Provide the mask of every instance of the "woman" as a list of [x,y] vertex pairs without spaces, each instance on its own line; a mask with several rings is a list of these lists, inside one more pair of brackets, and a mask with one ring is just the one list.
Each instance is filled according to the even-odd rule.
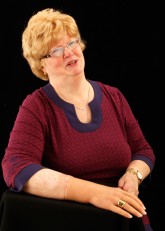
[[155,156],[151,147],[145,138],[136,119],[133,114],[129,105],[124,96],[117,88],[98,82],[87,79],[84,72],[85,62],[83,52],[86,46],[81,36],[75,20],[69,15],[53,9],[43,9],[31,17],[22,35],[22,42],[23,54],[35,76],[49,82],[26,97],[19,110],[2,162],[2,167],[5,181],[8,187],[17,192],[23,191],[38,196],[63,200],[70,200],[85,203],[89,203],[95,206],[115,213],[127,218],[137,217],[143,219],[146,215],[146,210],[142,201],[138,198],[139,192],[139,185],[151,174],[155,161]]

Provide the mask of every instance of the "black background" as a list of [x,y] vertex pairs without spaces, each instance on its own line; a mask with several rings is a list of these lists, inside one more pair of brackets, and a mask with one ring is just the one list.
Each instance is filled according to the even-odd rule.
[[[10,2],[6,2],[1,10],[1,40],[2,38],[1,49],[0,106],[0,157],[2,159],[15,118],[19,107],[26,95],[30,93],[37,88],[47,83],[35,77],[31,72],[26,60],[22,57],[21,36],[28,19],[36,12],[44,8],[56,8],[70,14],[75,18],[80,29],[81,35],[87,42],[87,48],[84,53],[86,61],[86,65],[85,70],[87,78],[100,81],[117,87],[123,92],[131,106],[134,113],[140,124],[145,136],[153,148],[156,156],[156,162],[152,177],[152,182],[148,187],[142,190],[144,199],[151,222],[154,231],[163,231],[163,219],[161,213],[165,206],[163,188],[164,178],[163,165],[163,133],[164,121],[163,110],[164,104],[163,97],[163,80],[164,72],[161,71],[161,56],[163,44],[161,44],[161,32],[162,14],[162,7],[159,2],[135,1],[111,1],[105,0],[92,2],[88,1],[61,0],[49,1],[30,1]],[[2,192],[6,188],[2,178],[1,191]]]

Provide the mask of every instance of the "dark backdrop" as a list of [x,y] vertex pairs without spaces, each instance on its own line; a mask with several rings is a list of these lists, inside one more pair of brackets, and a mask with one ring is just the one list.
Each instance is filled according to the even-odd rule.
[[[92,2],[88,1],[61,0],[47,1],[28,0],[17,2],[13,1],[4,3],[5,7],[1,8],[1,35],[2,42],[1,47],[0,110],[0,158],[2,159],[15,118],[18,111],[18,108],[25,96],[46,83],[34,76],[22,56],[21,43],[21,34],[30,16],[37,11],[49,7],[53,7],[64,11],[72,15],[76,20],[79,26],[82,37],[87,41],[87,48],[84,53],[86,60],[86,77],[90,79],[97,80],[118,87],[125,95],[132,108],[135,115],[138,120],[147,139],[155,151],[156,159],[156,164],[153,173],[152,182],[147,189],[142,189],[144,198],[154,231],[161,231],[163,228],[163,222],[161,212],[165,205],[162,186],[163,176],[163,139],[162,132],[164,124],[163,111],[164,102],[163,99],[163,81],[161,67],[161,51],[162,47],[160,34],[161,22],[161,7],[158,2],[130,1],[109,1],[105,0]],[[6,188],[2,178],[0,183],[1,193]]]

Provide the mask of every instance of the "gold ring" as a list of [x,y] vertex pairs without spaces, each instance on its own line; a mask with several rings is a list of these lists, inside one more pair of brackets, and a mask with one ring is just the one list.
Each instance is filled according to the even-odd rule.
[[121,200],[118,201],[118,206],[121,207],[123,207],[124,206],[126,202],[125,202]]

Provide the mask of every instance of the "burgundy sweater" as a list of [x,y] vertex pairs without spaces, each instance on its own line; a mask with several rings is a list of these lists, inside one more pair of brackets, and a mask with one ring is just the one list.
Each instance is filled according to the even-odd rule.
[[36,172],[42,168],[47,167],[63,173],[71,175],[80,178],[93,181],[97,180],[111,182],[117,182],[125,171],[131,160],[137,159],[145,161],[152,171],[155,161],[155,156],[152,149],[146,140],[137,121],[132,112],[128,103],[122,93],[117,88],[98,82],[89,80],[94,90],[95,97],[89,104],[92,114],[92,121],[86,124],[79,122],[73,105],[62,100],[57,94],[49,83],[26,97],[19,109],[13,128],[10,134],[9,142],[2,162],[2,168],[5,181],[8,187],[15,191],[20,191],[27,180]]

